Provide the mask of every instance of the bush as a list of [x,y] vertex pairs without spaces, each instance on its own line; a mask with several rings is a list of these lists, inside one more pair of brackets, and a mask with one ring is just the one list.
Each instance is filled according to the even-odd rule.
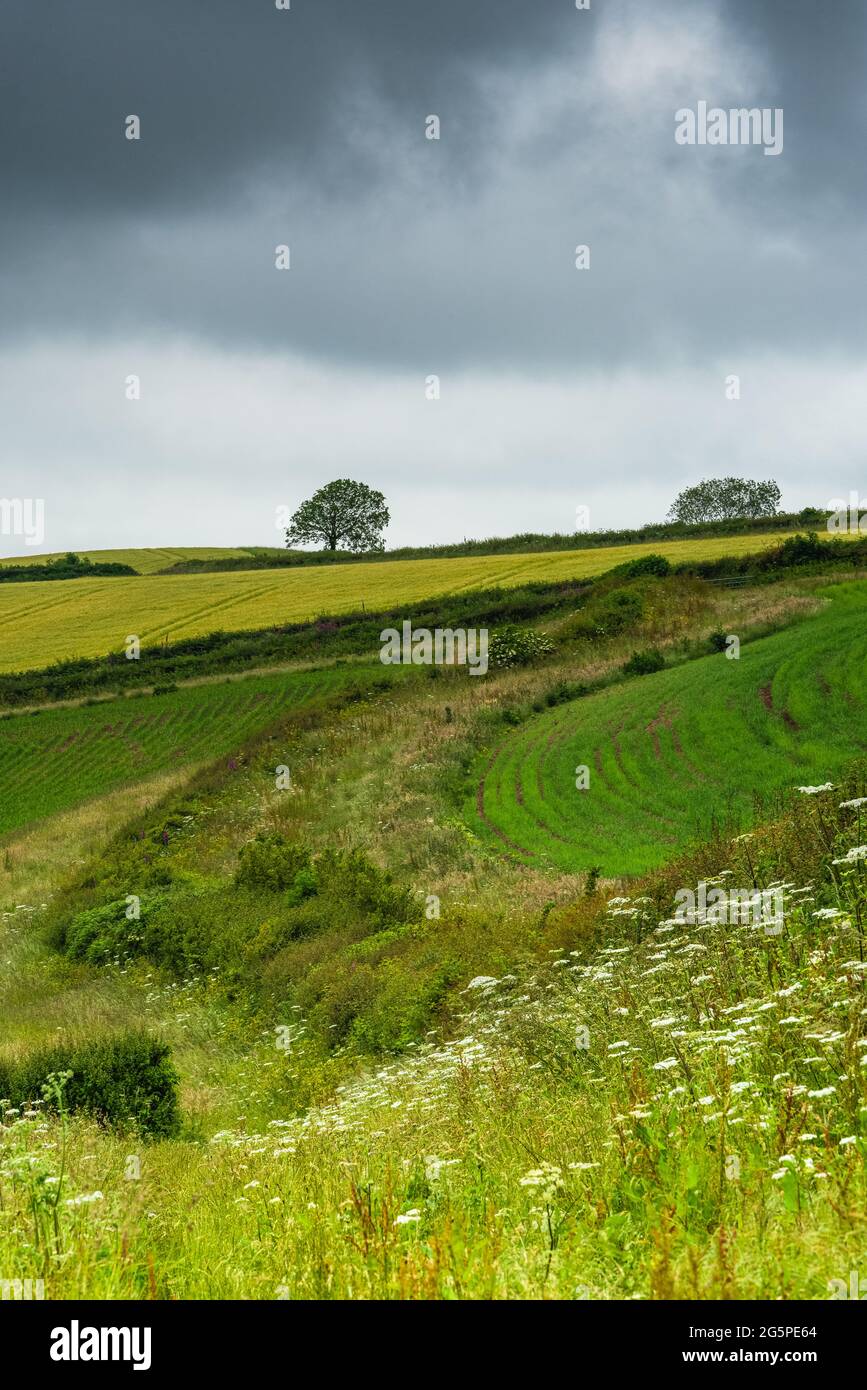
[[522,629],[512,624],[508,624],[491,633],[488,650],[489,662],[493,667],[506,668],[530,663],[550,655],[554,650],[553,644],[546,634],[537,632],[531,629]]
[[301,845],[289,843],[281,834],[258,834],[239,851],[239,866],[235,878],[236,884],[276,891],[292,887],[299,873],[310,869],[310,855],[308,850]]
[[562,679],[545,693],[544,699],[535,701],[533,707],[540,710],[553,707],[570,702],[589,693],[590,688],[585,682],[575,682]]
[[[645,617],[646,608],[644,586],[632,584],[626,586],[622,585],[611,588],[602,588],[561,627],[560,634],[564,639],[581,642],[593,642],[601,638],[612,636],[637,627]],[[625,579],[630,566],[624,565],[611,572]]]
[[112,901],[104,905],[79,912],[67,923],[61,926],[59,937],[54,944],[59,945],[71,959],[94,965],[102,964],[117,957],[137,954],[142,942],[145,927],[149,915],[167,902],[168,896],[164,891],[141,895],[138,899],[139,917],[126,915],[132,910],[127,898]]
[[648,674],[661,670],[665,667],[665,659],[662,653],[656,648],[650,648],[643,652],[633,652],[630,658],[622,667],[623,673],[629,676]]
[[395,884],[391,874],[376,867],[361,850],[347,851],[328,850],[317,859],[315,867],[318,893],[338,904],[351,904],[364,916],[368,930],[380,931],[389,926],[414,921],[418,916],[418,904],[411,891]]
[[592,610],[595,620],[595,635],[604,636],[614,635],[640,622],[644,615],[644,604],[641,594],[633,590],[623,589],[614,589]]
[[[179,1129],[178,1076],[171,1059],[168,1046],[140,1031],[69,1047],[61,1045],[40,1050],[18,1060],[0,1061],[0,1093],[16,1107],[39,1099],[49,1076],[71,1072],[63,1088],[63,1106],[70,1111],[86,1111],[104,1125],[133,1126],[143,1135],[158,1138],[171,1137]],[[51,1107],[57,1102],[48,1095],[45,1102]]]
[[763,571],[771,569],[795,567],[824,561],[830,557],[828,542],[821,541],[815,531],[810,531],[806,536],[801,534],[787,538],[782,544],[760,555],[756,561],[756,568]]
[[711,651],[719,653],[726,650],[728,638],[724,632],[720,631],[716,631],[709,635],[708,641]]
[[671,566],[666,557],[656,553],[651,553],[627,564],[624,571],[627,577],[633,578],[644,576],[666,577],[671,571]]

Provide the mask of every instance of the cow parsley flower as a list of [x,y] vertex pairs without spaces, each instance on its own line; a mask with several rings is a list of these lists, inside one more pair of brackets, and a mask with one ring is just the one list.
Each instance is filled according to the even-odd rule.
[[397,1226],[416,1223],[420,1221],[420,1213],[419,1209],[413,1209],[397,1216],[393,1224]]

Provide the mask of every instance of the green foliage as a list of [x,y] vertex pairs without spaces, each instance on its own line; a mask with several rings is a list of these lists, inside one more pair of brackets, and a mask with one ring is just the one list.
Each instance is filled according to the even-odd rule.
[[342,478],[321,488],[295,512],[286,533],[286,546],[311,544],[320,545],[332,552],[341,548],[355,552],[379,552],[384,550],[383,532],[390,522],[384,495],[362,483]]
[[587,870],[584,887],[584,896],[591,897],[597,892],[599,879],[601,874],[601,868],[597,865],[593,865]]
[[838,566],[863,567],[867,562],[867,537],[845,540],[836,535],[822,540],[815,531],[788,537],[781,543],[753,554],[733,554],[723,556],[716,560],[682,562],[674,567],[675,573],[692,574],[709,579],[723,579],[736,576],[747,576],[754,582],[774,580],[788,569],[810,569],[816,573],[829,572]]
[[623,567],[626,576],[630,578],[651,577],[666,577],[671,571],[671,565],[666,557],[655,553],[651,553],[629,563]]
[[62,1090],[62,1105],[70,1111],[85,1111],[104,1124],[134,1127],[143,1135],[153,1138],[170,1138],[179,1128],[178,1077],[167,1046],[143,1032],[131,1032],[104,1039],[41,1049],[17,1059],[0,1059],[0,1094],[18,1108],[46,1096],[50,1103],[58,1094],[53,1086],[44,1091],[50,1076],[69,1072]]
[[113,562],[94,562],[73,552],[69,552],[42,564],[0,564],[0,583],[32,582],[101,577],[126,576],[134,575],[138,572],[128,564]]
[[[815,531],[811,531],[806,535],[798,535],[787,538],[781,545],[756,558],[756,568],[760,570],[781,569],[825,562],[828,557],[828,542],[820,540]],[[845,556],[854,562],[854,556],[851,549],[845,549]]]
[[[321,1026],[323,1041],[330,1048],[348,1033],[359,1011],[375,1005],[387,981],[377,959],[401,943],[421,917],[418,898],[358,850],[327,849],[316,857],[277,833],[262,834],[241,847],[234,886],[165,871],[166,887],[139,891],[139,916],[130,916],[127,898],[92,904],[64,917],[62,909],[49,931],[50,942],[73,960],[94,965],[143,957],[179,976],[217,971],[222,985],[233,998],[239,990],[253,1003],[284,996],[287,989],[310,1006],[313,1027]],[[428,982],[419,985],[416,1001],[401,1017],[420,1018],[421,1000],[433,1000]],[[322,941],[325,963],[307,947],[313,941]],[[373,943],[365,953],[352,957],[350,948],[365,942]],[[113,882],[122,871],[118,864],[106,876]],[[102,882],[94,882],[88,894],[98,897]],[[408,1024],[393,1025],[401,1037]],[[375,1028],[386,1029],[383,1016]]]
[[277,891],[291,887],[300,873],[310,869],[310,853],[304,846],[290,843],[281,835],[260,833],[239,850],[239,865],[235,878],[237,884]]
[[363,914],[372,930],[381,930],[396,923],[412,920],[418,914],[418,906],[410,890],[397,884],[389,872],[381,870],[360,850],[344,851],[329,849],[316,860],[316,880],[319,893],[338,903],[351,904]]
[[561,679],[532,704],[535,712],[540,712],[546,708],[552,708],[579,698],[589,693],[590,688],[585,682],[578,682]]
[[553,654],[554,646],[547,634],[529,629],[522,629],[513,624],[509,624],[495,630],[490,636],[488,650],[489,664],[496,668],[508,668],[533,663]]
[[775,517],[781,497],[780,487],[772,480],[757,481],[732,477],[720,479],[710,479],[683,490],[676,498],[668,514],[669,520],[691,524],[746,518]]
[[644,617],[645,607],[641,593],[634,589],[615,589],[604,596],[598,604],[593,606],[587,616],[593,623],[596,636],[612,636],[635,627]]
[[640,652],[633,652],[627,662],[623,665],[622,669],[625,675],[630,676],[644,675],[660,671],[665,667],[665,656],[658,648],[650,648]]
[[[79,912],[66,924],[61,924],[54,941],[71,959],[95,965],[137,954],[144,939],[144,934],[149,916],[166,903],[168,895],[164,892],[141,895],[136,908],[125,898]],[[132,915],[136,909],[141,913],[139,917]]]

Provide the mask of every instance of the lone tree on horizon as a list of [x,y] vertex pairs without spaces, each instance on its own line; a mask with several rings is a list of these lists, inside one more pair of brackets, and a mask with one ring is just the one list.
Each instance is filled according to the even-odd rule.
[[341,548],[356,553],[384,550],[383,530],[388,526],[390,518],[384,495],[362,483],[346,479],[334,481],[317,490],[311,498],[302,503],[291,519],[286,535],[286,546],[314,544],[334,552]]
[[782,492],[774,480],[757,481],[732,477],[725,478],[705,480],[680,492],[669,510],[667,520],[692,524],[711,521],[747,518],[774,517],[777,513]]

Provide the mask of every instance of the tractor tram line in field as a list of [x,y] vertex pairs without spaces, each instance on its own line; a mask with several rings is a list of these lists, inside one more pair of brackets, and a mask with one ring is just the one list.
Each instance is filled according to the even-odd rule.
[[[753,796],[832,776],[867,747],[867,667],[867,586],[855,581],[825,591],[831,601],[813,617],[745,645],[735,661],[721,652],[623,681],[534,716],[512,729],[486,758],[468,817],[491,845],[504,845],[527,862],[575,873],[598,863],[608,877],[645,872],[703,833],[719,815],[742,827],[751,813]],[[578,786],[575,773],[586,767],[587,786]]]
[[61,704],[9,715],[0,720],[0,834],[71,807],[88,798],[143,779],[176,765],[195,765],[231,755],[255,735],[300,711],[313,700],[333,701],[349,690],[364,691],[383,679],[382,666],[349,664],[228,679],[215,678],[160,692],[73,704]]

